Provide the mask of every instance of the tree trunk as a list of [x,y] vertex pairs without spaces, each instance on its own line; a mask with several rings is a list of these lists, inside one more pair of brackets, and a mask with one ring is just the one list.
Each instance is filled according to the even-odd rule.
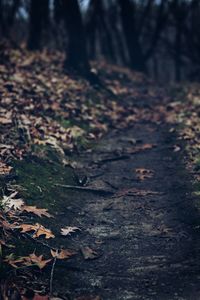
[[68,34],[68,46],[65,64],[65,67],[70,68],[81,73],[86,75],[90,73],[90,68],[86,48],[86,43],[84,30],[82,20],[81,14],[78,2],[77,0],[63,0],[64,19],[66,27]]
[[181,44],[182,34],[181,27],[177,24],[176,30],[175,43],[175,78],[178,83],[181,79],[181,48]]
[[36,50],[40,49],[41,45],[41,38],[42,32],[44,25],[46,26],[48,22],[49,12],[49,0],[31,0],[30,7],[30,19],[29,30],[28,49],[31,50]]
[[95,2],[91,0],[90,0],[87,13],[86,22],[86,30],[87,46],[89,57],[89,58],[93,60],[96,58],[97,46],[96,48],[97,43],[96,42],[97,38],[97,34],[98,12],[96,9]]
[[120,6],[121,12],[121,17],[124,34],[129,54],[130,62],[130,67],[135,70],[137,71],[146,72],[146,66],[141,46],[139,41],[139,37],[136,30],[135,25],[135,12],[134,3],[129,0],[118,0]]
[[182,41],[183,29],[186,23],[186,19],[188,14],[188,7],[186,2],[179,0],[174,0],[171,4],[171,10],[174,18],[175,24],[175,33],[174,48],[174,52],[175,76],[176,81],[180,81],[181,79],[182,59]]

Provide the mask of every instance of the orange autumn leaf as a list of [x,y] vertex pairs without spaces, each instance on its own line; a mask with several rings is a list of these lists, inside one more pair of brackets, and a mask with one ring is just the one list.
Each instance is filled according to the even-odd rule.
[[41,235],[45,235],[45,237],[46,239],[53,238],[55,237],[53,233],[51,231],[40,224],[38,223],[34,224],[36,225],[28,224],[22,224],[18,227],[22,229],[21,233],[25,233],[27,232],[34,231],[33,238],[37,238],[41,236]]
[[45,260],[43,259],[43,255],[37,256],[36,257],[35,253],[33,253],[29,255],[28,258],[30,258],[31,262],[35,263],[40,269],[44,268],[51,260],[52,259]]
[[54,258],[56,257],[58,259],[67,259],[76,254],[77,253],[71,250],[65,249],[61,249],[63,250],[57,251],[51,250],[51,254]]
[[4,261],[6,262],[15,268],[17,268],[21,266],[35,266],[35,265],[41,269],[43,269],[52,259],[45,260],[43,259],[43,255],[37,256],[36,257],[35,253],[33,253],[28,256],[20,257],[16,259],[14,259],[12,255],[7,257]]
[[26,205],[22,207],[22,210],[28,212],[28,213],[32,213],[40,217],[45,216],[49,218],[53,216],[47,212],[49,211],[46,209],[38,208],[35,206],[28,206]]

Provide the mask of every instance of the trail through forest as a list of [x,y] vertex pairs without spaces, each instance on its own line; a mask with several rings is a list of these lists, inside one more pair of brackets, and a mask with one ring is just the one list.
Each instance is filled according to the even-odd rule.
[[[199,249],[200,245],[197,221],[197,215],[194,209],[189,186],[190,179],[180,160],[180,154],[172,151],[175,138],[174,134],[170,134],[167,126],[160,126],[147,122],[141,122],[128,130],[112,131],[100,142],[92,153],[84,154],[79,159],[84,166],[85,174],[91,178],[89,185],[105,192],[96,194],[87,190],[72,192],[73,200],[66,204],[58,214],[56,221],[61,224],[71,219],[72,224],[81,228],[82,232],[77,232],[70,241],[72,249],[79,249],[78,255],[73,258],[65,266],[61,264],[56,268],[54,285],[56,290],[72,299],[111,299],[115,300],[130,299],[171,299],[199,299],[200,295],[199,282]],[[129,149],[134,141],[139,141],[139,145],[154,145],[154,147],[126,156],[115,154],[123,149]],[[63,190],[67,193],[67,189],[63,186]]]
[[[71,300],[126,300],[130,299],[173,300],[198,300],[200,296],[199,213],[197,206],[198,199],[193,196],[192,178],[185,166],[185,141],[181,140],[177,128],[176,119],[182,108],[180,103],[170,98],[165,89],[159,87],[142,75],[130,72],[125,69],[104,64],[98,66],[98,75],[103,85],[93,87],[81,78],[61,73],[62,58],[60,54],[44,56],[37,53],[22,58],[16,50],[12,55],[8,52],[8,64],[0,68],[2,99],[0,110],[0,119],[2,123],[0,152],[1,156],[1,238],[3,274],[6,286],[1,279],[1,288],[3,295],[13,289],[23,295],[23,299],[48,299],[48,295]],[[43,298],[39,298],[38,294],[43,294]],[[49,69],[49,61],[53,62]]]
[[200,61],[200,0],[148,0],[144,1],[132,0],[26,0],[0,0],[0,226],[0,300],[200,300]]

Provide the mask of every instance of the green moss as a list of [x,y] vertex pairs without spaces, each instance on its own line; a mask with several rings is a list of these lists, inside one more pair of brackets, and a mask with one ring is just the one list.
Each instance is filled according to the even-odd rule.
[[65,202],[69,196],[69,194],[59,188],[56,184],[74,184],[73,177],[73,171],[71,168],[62,166],[61,164],[56,161],[51,162],[45,159],[33,158],[30,157],[25,160],[21,161],[15,161],[13,164],[16,171],[17,178],[16,183],[24,188],[23,196],[28,202],[27,204],[49,209],[50,211],[54,211],[56,205],[56,210],[60,210],[61,206],[63,206],[63,202]]
[[65,128],[68,128],[74,125],[76,125],[75,122],[74,122],[70,119],[62,118],[64,117],[59,117],[58,119],[57,117],[57,120],[60,124],[62,126]]
[[200,157],[197,157],[194,162],[195,166],[198,168],[200,168]]

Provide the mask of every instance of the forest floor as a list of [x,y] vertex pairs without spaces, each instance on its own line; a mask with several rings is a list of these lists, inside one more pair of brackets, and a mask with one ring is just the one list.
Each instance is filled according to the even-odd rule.
[[200,300],[200,261],[199,174],[200,168],[199,145],[199,113],[200,101],[198,85],[191,85],[166,88],[160,87],[142,75],[103,63],[93,64],[103,85],[94,87],[85,80],[69,74],[62,73],[63,54],[46,52],[30,54],[24,50],[12,50],[7,48],[0,54],[0,92],[1,96],[0,111],[1,132],[0,153],[1,211],[0,215],[1,229],[1,289],[2,299],[20,299],[19,293],[24,300],[56,299],[85,300],[126,300],[130,299],[187,300]]

